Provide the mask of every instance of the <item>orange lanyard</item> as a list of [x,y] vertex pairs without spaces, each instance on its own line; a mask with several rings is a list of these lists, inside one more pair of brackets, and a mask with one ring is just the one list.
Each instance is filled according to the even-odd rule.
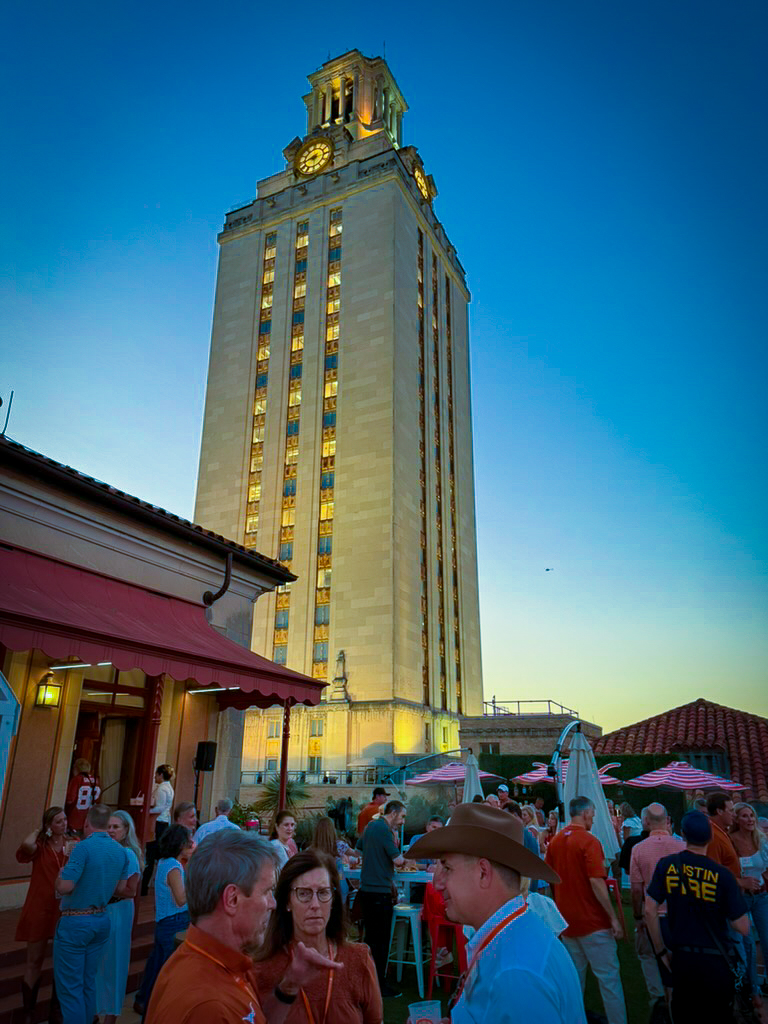
[[186,943],[187,947],[192,949],[204,956],[222,968],[233,977],[235,982],[248,997],[252,1001],[258,1006],[260,1006],[258,998],[253,990],[246,980],[239,975],[235,973],[221,961],[200,947],[187,940]]
[[[330,969],[329,972],[324,1011],[321,1024],[326,1024],[333,985],[335,971]],[[308,1024],[315,1024],[315,1019],[310,1006],[308,998],[303,988],[300,991],[307,1016]],[[329,944],[329,959],[335,960],[334,950],[332,945]]]
[[528,906],[526,901],[522,906],[515,910],[496,925],[477,948],[474,953],[467,969],[460,978],[456,992],[451,1001],[451,1006],[455,1006],[460,999],[465,986],[481,954],[487,947],[509,924],[527,911]]

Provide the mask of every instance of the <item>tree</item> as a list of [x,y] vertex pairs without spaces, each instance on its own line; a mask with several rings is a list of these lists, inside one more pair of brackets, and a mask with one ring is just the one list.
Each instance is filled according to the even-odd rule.
[[[260,799],[256,801],[251,805],[258,815],[262,815],[271,821],[279,810],[280,782],[279,775],[269,775],[264,784],[264,791]],[[301,805],[309,799],[309,792],[304,784],[288,777],[286,784],[285,809],[296,815]]]

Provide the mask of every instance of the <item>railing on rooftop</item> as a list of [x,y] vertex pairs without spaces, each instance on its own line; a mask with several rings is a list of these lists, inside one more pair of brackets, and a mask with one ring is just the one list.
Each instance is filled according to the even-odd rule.
[[229,207],[226,212],[227,215],[252,204],[255,200],[252,196],[251,198],[244,200]]
[[[495,717],[505,715],[565,715],[578,718],[579,716],[577,711],[550,700],[496,701],[495,695],[491,701],[484,701],[484,717]],[[536,704],[536,708],[528,707]]]
[[[287,779],[311,785],[326,785],[369,786],[381,784],[385,778],[387,783],[397,786],[403,784],[402,772],[390,766],[379,766],[367,768],[351,768],[318,772],[302,771],[287,771]],[[263,785],[269,776],[278,775],[278,769],[267,771],[241,771],[241,785]]]

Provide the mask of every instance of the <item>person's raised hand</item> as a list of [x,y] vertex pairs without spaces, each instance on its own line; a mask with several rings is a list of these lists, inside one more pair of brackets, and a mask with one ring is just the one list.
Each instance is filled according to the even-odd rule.
[[306,946],[301,941],[295,946],[293,957],[279,985],[280,990],[288,994],[293,994],[313,980],[317,973],[323,970],[338,970],[344,968],[342,963],[323,956],[316,950]]

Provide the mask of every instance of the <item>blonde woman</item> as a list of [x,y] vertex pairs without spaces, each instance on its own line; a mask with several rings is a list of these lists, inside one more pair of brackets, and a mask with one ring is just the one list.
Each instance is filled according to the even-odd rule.
[[134,916],[134,901],[138,888],[143,859],[133,820],[127,812],[117,809],[110,818],[107,829],[111,838],[125,848],[128,856],[131,873],[127,880],[128,890],[125,897],[112,897],[107,907],[111,925],[110,932],[96,979],[96,999],[97,1013],[104,1015],[103,1024],[115,1024],[121,1013],[126,993],[131,951],[131,938]]
[[[753,888],[742,890],[748,910],[758,934],[764,959],[768,953],[768,890],[766,883],[768,872],[768,843],[758,827],[756,811],[749,803],[739,802],[733,807],[734,820],[730,833],[730,838],[739,856],[743,879],[752,879],[755,884]],[[759,1006],[762,1002],[758,977],[754,942],[746,942],[751,986],[754,1005]]]

